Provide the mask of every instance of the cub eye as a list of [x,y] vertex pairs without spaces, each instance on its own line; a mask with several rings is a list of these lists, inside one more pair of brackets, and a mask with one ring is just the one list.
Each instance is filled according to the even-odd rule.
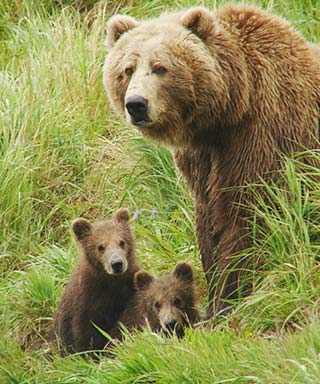
[[100,244],[100,246],[99,244],[97,248],[99,252],[104,252],[105,248],[106,247],[102,244]]
[[132,76],[133,72],[134,72],[132,67],[128,67],[125,69],[125,73],[128,77]]
[[182,305],[182,300],[178,297],[177,296],[174,300],[174,306],[179,307],[183,306]]
[[157,300],[154,304],[154,308],[157,310],[160,310],[161,306],[160,302],[158,301]]
[[162,75],[166,73],[167,71],[167,70],[164,66],[160,65],[158,67],[157,65],[154,69],[153,67],[152,73],[159,75]]
[[125,248],[125,242],[126,241],[122,240],[119,242],[119,246],[123,249]]

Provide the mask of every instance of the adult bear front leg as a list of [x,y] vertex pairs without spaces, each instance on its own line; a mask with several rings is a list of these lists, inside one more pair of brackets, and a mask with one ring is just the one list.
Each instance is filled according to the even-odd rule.
[[203,267],[208,285],[209,300],[207,312],[207,319],[218,313],[222,314],[224,309],[228,306],[228,300],[238,297],[239,287],[239,280],[242,264],[237,257],[237,253],[249,245],[244,228],[240,221],[234,219],[240,215],[238,209],[232,209],[228,203],[236,198],[235,194],[240,192],[235,190],[224,190],[213,188],[209,181],[215,180],[218,175],[213,166],[216,154],[211,149],[198,151],[185,149],[185,150],[176,151],[174,155],[176,163],[194,197],[196,208],[196,226],[197,238]]
[[[194,198],[196,213],[196,230],[198,243],[204,272],[208,283],[209,303],[206,317],[210,318],[217,312],[216,303],[214,299],[216,296],[216,292],[215,288],[216,284],[215,277],[219,269],[217,261],[217,250],[222,248],[219,245],[221,236],[226,228],[215,229],[214,214],[214,208],[212,205],[212,199],[209,195],[209,191],[208,182],[210,178],[211,166],[202,167],[203,164],[211,165],[213,156],[212,151],[197,151],[185,149],[175,151],[174,156],[176,164],[186,181],[188,187]],[[223,292],[217,296],[223,297]]]
[[235,299],[241,295],[242,288],[246,290],[246,287],[242,287],[241,280],[241,275],[248,260],[247,258],[243,258],[240,253],[243,249],[247,248],[249,244],[249,240],[239,224],[230,223],[228,226],[213,234],[211,244],[216,245],[211,249],[211,253],[202,254],[202,262],[208,284],[209,302],[207,312],[207,319],[215,315],[225,315],[231,299]]

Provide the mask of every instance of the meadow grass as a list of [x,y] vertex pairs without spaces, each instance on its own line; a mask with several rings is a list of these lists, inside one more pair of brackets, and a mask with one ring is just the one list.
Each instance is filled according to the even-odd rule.
[[[188,260],[195,268],[199,295],[203,304],[206,299],[206,289],[195,238],[193,202],[182,178],[177,174],[170,154],[167,150],[144,141],[138,133],[125,125],[110,111],[102,85],[101,73],[105,53],[104,41],[105,21],[114,12],[128,13],[136,17],[152,17],[164,11],[199,4],[195,1],[180,0],[81,2],[45,0],[37,1],[3,0],[0,5],[0,241],[0,328],[2,335],[0,342],[0,382],[7,383],[254,383],[319,383],[320,327],[319,323],[320,191],[319,187],[320,171],[315,168],[302,169],[299,158],[287,160],[279,182],[275,184],[264,184],[264,196],[256,196],[259,204],[253,207],[255,243],[246,253],[256,268],[249,266],[245,275],[254,289],[251,295],[234,303],[234,311],[213,330],[199,328],[188,332],[185,340],[167,339],[148,333],[128,337],[125,343],[114,350],[114,359],[102,359],[98,365],[77,355],[62,359],[55,352],[49,356],[45,342],[61,293],[79,253],[69,229],[73,219],[81,215],[92,220],[112,214],[117,207],[128,206],[132,215],[137,210],[139,216],[133,223],[136,233],[139,258],[143,267],[155,273],[167,272],[179,261]],[[320,41],[320,7],[317,0],[255,1],[255,3],[286,17],[311,41]],[[223,1],[202,1],[203,6],[217,7]]]

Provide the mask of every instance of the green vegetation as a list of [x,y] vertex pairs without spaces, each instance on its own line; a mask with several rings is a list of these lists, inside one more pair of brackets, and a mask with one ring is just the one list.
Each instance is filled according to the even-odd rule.
[[[256,242],[247,253],[259,268],[248,270],[245,275],[254,287],[252,295],[235,304],[235,310],[212,330],[200,328],[189,332],[184,340],[168,339],[148,333],[128,338],[124,344],[115,349],[115,359],[103,359],[98,365],[77,355],[62,359],[56,354],[48,356],[44,337],[48,334],[62,289],[74,265],[78,252],[69,230],[71,221],[81,215],[93,220],[110,214],[120,206],[128,206],[132,214],[139,209],[140,214],[135,224],[139,257],[144,267],[155,273],[168,271],[179,261],[186,260],[194,264],[201,300],[205,303],[206,289],[194,233],[194,211],[192,201],[183,181],[176,173],[170,154],[164,149],[145,142],[137,132],[121,123],[110,111],[102,85],[101,72],[105,54],[104,39],[105,21],[114,12],[127,12],[137,17],[154,16],[165,10],[195,5],[200,2],[183,0],[167,1],[114,1],[2,0],[0,6],[0,176],[0,331],[0,383],[7,383],[224,383],[318,383],[320,379],[320,329],[319,316],[320,278],[319,269],[320,247],[320,170],[310,167],[302,171],[299,159],[288,160],[279,185],[264,185],[264,198],[258,196],[259,206],[254,207]],[[318,0],[256,0],[258,4],[288,18],[311,41],[320,41],[320,6]],[[213,7],[221,1],[202,1],[205,6]]]

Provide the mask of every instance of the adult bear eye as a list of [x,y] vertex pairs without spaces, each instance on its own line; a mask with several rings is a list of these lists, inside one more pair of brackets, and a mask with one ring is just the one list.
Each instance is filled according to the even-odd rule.
[[160,302],[158,301],[157,300],[154,304],[154,307],[157,311],[160,310],[161,306]]
[[126,241],[122,240],[119,242],[119,246],[123,249],[125,248],[125,242]]
[[100,252],[104,252],[105,248],[104,245],[100,244],[99,246],[98,244],[98,251]]
[[152,73],[159,75],[162,75],[166,73],[167,71],[167,70],[164,66],[158,65],[160,66],[155,66],[157,67],[153,68]]
[[133,68],[132,67],[128,67],[125,69],[125,73],[128,77],[132,76],[133,72]]

